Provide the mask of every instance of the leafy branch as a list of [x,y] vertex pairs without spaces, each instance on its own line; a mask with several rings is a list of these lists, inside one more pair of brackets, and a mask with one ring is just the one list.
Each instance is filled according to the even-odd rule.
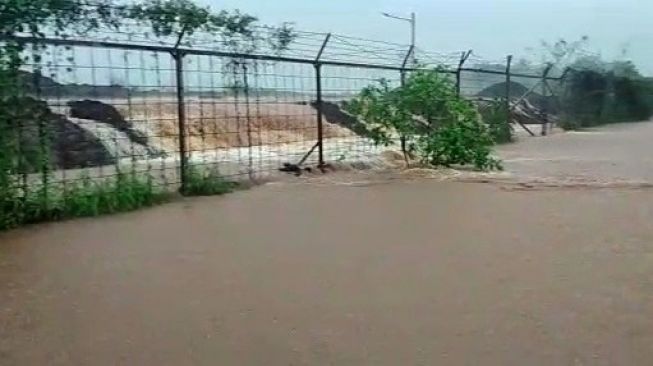
[[256,31],[258,19],[252,15],[244,14],[237,10],[231,12],[224,10],[213,12],[211,8],[198,5],[190,0],[148,0],[143,3],[126,6],[124,12],[125,16],[142,24],[150,26],[155,36],[161,38],[171,37],[176,47],[183,44],[190,47],[194,44],[189,38],[199,32],[206,35],[220,37],[224,46],[232,51],[247,52],[254,52],[260,45],[260,41],[267,40],[273,50],[285,50],[295,37],[294,32],[287,24],[272,29],[267,38],[258,35]]

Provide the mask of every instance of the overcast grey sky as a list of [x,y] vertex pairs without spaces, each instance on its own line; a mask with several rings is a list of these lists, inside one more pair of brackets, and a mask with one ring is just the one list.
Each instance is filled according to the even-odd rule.
[[215,0],[197,0],[216,9],[239,9],[259,17],[263,23],[276,24],[286,21],[294,22],[297,29],[314,31],[331,32],[367,38],[404,43],[409,43],[409,32],[407,23],[384,18],[379,13],[383,11],[405,14],[416,11],[418,19],[417,44],[423,49],[444,52],[472,49],[478,54],[495,60],[511,53],[518,57],[528,56],[527,47],[537,47],[541,40],[554,41],[562,37],[568,40],[575,40],[584,35],[590,36],[590,48],[609,59],[617,57],[626,49],[627,53],[624,58],[633,60],[645,74],[653,75],[653,0],[401,0]]

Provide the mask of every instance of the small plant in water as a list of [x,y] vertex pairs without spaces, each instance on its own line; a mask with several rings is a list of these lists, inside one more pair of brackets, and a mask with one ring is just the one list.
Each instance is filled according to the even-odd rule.
[[485,106],[480,106],[479,111],[483,120],[487,125],[490,133],[495,143],[500,144],[513,142],[514,138],[511,126],[508,122],[508,112],[506,109],[505,99],[497,99],[490,102]]
[[237,187],[236,183],[227,181],[215,170],[204,171],[196,166],[190,166],[186,174],[186,186],[182,194],[189,196],[205,196],[226,194],[232,192]]
[[134,210],[166,201],[169,195],[155,188],[150,179],[140,177],[130,174],[118,173],[112,180],[96,181],[87,176],[83,176],[76,182],[64,188],[39,188],[22,198],[13,200],[16,210],[12,213],[8,213],[13,219],[0,221],[0,230],[18,226],[25,224],[79,217],[86,217]]
[[164,195],[155,191],[151,181],[127,174],[119,173],[113,181],[97,183],[86,176],[76,185],[69,189],[61,209],[64,217],[76,217],[93,216],[133,210],[143,207],[150,206],[164,199]]

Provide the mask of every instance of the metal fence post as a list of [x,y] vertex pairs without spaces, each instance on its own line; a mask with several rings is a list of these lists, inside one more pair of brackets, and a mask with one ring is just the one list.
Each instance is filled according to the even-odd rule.
[[510,116],[511,112],[510,104],[511,86],[511,65],[513,56],[508,54],[507,58],[506,69],[506,82],[505,93],[506,91],[505,97],[505,101],[506,119],[508,124],[510,124],[511,120]]
[[[50,153],[47,129],[48,127],[43,119],[41,117],[38,122],[39,150],[41,179],[42,187],[41,195],[43,207],[44,210],[49,210],[48,194],[49,186],[49,162],[50,164],[49,155]],[[34,71],[33,80],[37,100],[41,100],[42,96],[42,89],[41,84],[42,72],[40,66]]]
[[[400,73],[400,83],[401,87],[404,87],[406,82],[406,66],[410,57],[414,52],[414,45],[411,45],[405,57],[401,66]],[[405,135],[400,135],[400,144],[402,152],[403,153],[405,162],[407,167],[409,166],[409,158],[407,152],[407,139]]]
[[411,45],[408,50],[406,55],[405,56],[400,69],[402,87],[405,83],[405,79],[406,67],[409,60],[413,54],[414,52],[414,45]]
[[323,117],[322,106],[323,102],[322,97],[322,85],[321,66],[320,62],[315,64],[316,80],[316,96],[317,122],[318,154],[318,167],[323,167],[325,163],[324,162],[323,139]]
[[318,168],[322,169],[325,165],[324,157],[323,134],[323,109],[322,86],[322,73],[321,75],[322,65],[320,59],[331,37],[331,33],[328,33],[325,38],[319,51],[316,57],[314,67],[315,67],[316,87],[316,99],[317,121],[317,135],[318,143],[317,141],[318,151]]
[[456,71],[456,94],[459,98],[460,97],[461,91],[461,76],[462,68],[464,64],[472,53],[472,50],[470,50],[466,52],[462,52],[458,67]]
[[178,122],[179,144],[180,168],[181,192],[185,193],[187,189],[188,178],[187,161],[186,134],[186,117],[184,84],[183,69],[183,65],[184,53],[177,50],[172,54],[175,62],[176,80],[176,89]]
[[[560,93],[564,95],[566,94],[564,90],[564,84],[569,73],[573,71],[570,67],[566,67],[560,76],[556,80],[558,88],[558,92],[555,91],[547,81],[547,86],[551,95],[552,102],[553,102],[554,113],[561,117],[559,118],[564,118],[564,111],[563,113],[564,106],[562,103]],[[550,131],[552,131],[556,124],[555,120],[551,120],[553,121],[549,121],[550,125]]]
[[542,125],[541,136],[547,136],[547,130],[549,122],[548,121],[548,106],[549,102],[546,97],[547,91],[547,81],[548,75],[553,66],[552,64],[548,64],[544,71],[543,71],[541,83],[542,93],[542,106],[540,106],[542,109],[542,115],[543,121]]

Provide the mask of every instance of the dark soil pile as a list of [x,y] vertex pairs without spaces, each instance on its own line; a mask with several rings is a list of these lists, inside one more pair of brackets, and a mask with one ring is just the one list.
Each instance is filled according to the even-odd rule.
[[142,133],[134,129],[132,123],[126,121],[116,108],[110,105],[98,101],[90,100],[82,100],[80,101],[72,101],[68,102],[71,116],[77,118],[93,120],[106,123],[111,125],[118,130],[125,133],[129,138],[133,142],[144,146],[148,146],[148,138]]
[[18,153],[21,157],[18,170],[23,173],[31,173],[43,170],[46,164],[55,169],[66,169],[90,167],[116,163],[114,158],[98,138],[65,118],[64,116],[53,113],[48,107],[46,102],[29,97],[21,97],[11,100],[11,105],[4,106],[13,131],[18,142],[16,148]]
[[[364,124],[360,122],[357,118],[349,114],[342,110],[342,103],[338,104],[338,103],[323,101],[322,104],[322,113],[327,122],[341,126],[350,130],[360,136],[366,136],[370,134]],[[313,108],[317,109],[317,102],[312,100],[310,104]]]
[[[487,98],[505,98],[506,92],[506,82],[500,82],[492,85],[480,91],[476,96]],[[519,98],[529,91],[529,89],[519,83],[515,82],[510,82],[510,98]]]

